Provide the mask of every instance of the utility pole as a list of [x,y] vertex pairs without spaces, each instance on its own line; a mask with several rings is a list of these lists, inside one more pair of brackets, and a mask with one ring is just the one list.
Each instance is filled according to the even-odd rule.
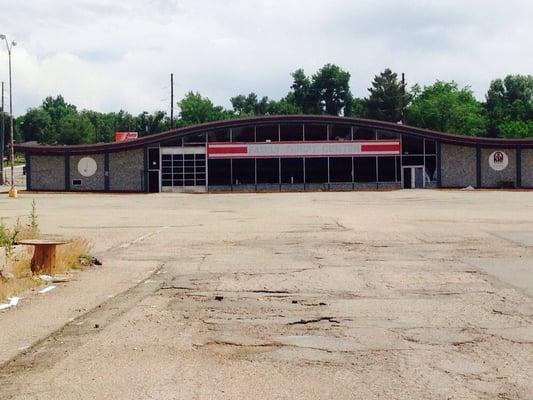
[[13,115],[12,92],[12,64],[11,55],[13,47],[17,44],[15,41],[8,42],[6,35],[0,33],[0,40],[3,40],[5,42],[8,53],[9,73],[9,95],[10,117],[10,156],[11,178],[11,187],[9,193],[9,197],[17,197],[17,191],[14,184],[14,119]]
[[5,143],[4,145],[5,130],[4,107],[4,83],[2,80],[1,85],[1,108],[0,112],[1,112],[0,135],[0,185],[4,185],[4,151]]
[[401,100],[401,123],[404,124],[405,124],[405,108],[406,106],[405,101],[406,89],[405,91],[406,86],[405,77],[405,73],[402,73],[402,81],[401,88],[402,86],[401,95],[402,95]]
[[170,126],[172,130],[174,127],[174,80],[173,73],[171,73],[171,98],[170,102],[171,102],[170,121]]

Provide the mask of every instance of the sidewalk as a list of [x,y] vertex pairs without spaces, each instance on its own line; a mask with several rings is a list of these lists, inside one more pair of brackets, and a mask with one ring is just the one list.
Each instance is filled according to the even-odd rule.
[[[99,256],[104,265],[91,267],[81,272],[74,272],[71,282],[54,284],[55,289],[46,293],[39,293],[39,289],[20,294],[21,300],[16,307],[0,312],[0,362],[0,366],[27,349],[46,338],[69,322],[81,316],[119,294],[133,287],[153,274],[162,264],[162,260],[156,258],[148,261],[143,259],[144,251],[140,245],[132,244],[126,248],[118,250],[113,250]],[[142,261],[134,261],[138,257]]]

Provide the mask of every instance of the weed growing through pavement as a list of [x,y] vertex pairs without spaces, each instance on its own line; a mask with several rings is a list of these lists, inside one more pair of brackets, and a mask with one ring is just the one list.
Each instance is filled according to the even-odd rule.
[[[28,239],[39,239],[41,235],[39,227],[37,208],[35,200],[33,200],[26,224],[21,223],[20,219],[17,219],[13,227],[10,228],[0,219],[0,252],[5,252],[3,266],[0,262],[0,300],[3,300],[20,292],[40,285],[44,282],[37,276],[32,276],[31,267],[32,248],[27,247],[14,251],[17,241]],[[56,261],[52,273],[56,274],[65,272],[72,269],[81,269],[94,263],[94,259],[90,254],[93,245],[86,239],[79,237],[57,248]]]

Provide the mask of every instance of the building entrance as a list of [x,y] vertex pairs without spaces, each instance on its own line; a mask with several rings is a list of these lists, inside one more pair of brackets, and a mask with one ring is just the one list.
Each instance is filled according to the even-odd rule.
[[205,192],[207,189],[207,176],[206,151],[205,146],[194,146],[190,147],[161,147],[161,162],[162,166],[161,183],[162,192]]
[[403,166],[403,188],[408,189],[420,188],[424,188],[425,186],[424,171],[424,167],[420,166]]

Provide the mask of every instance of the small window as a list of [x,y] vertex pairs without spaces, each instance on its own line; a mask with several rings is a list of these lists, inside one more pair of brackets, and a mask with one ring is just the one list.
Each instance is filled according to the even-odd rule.
[[399,140],[399,136],[397,133],[386,131],[378,130],[377,133],[377,140]]
[[228,129],[223,129],[221,130],[215,130],[217,131],[207,133],[208,141],[211,142],[230,142],[230,130]]
[[231,136],[232,142],[255,142],[255,129],[252,125],[252,127],[233,128]]
[[304,131],[305,141],[328,141],[328,125],[305,125]]
[[299,124],[287,124],[289,125],[281,124],[280,127],[280,137],[281,141],[303,141],[303,125]]
[[425,154],[427,155],[431,155],[436,154],[436,142],[432,140],[429,140],[425,139]]
[[347,125],[333,125],[330,129],[329,140],[332,141],[336,141],[351,140],[352,136],[351,127]]
[[354,130],[354,140],[376,140],[376,132],[375,130],[371,128],[361,127],[356,127]]
[[278,125],[266,125],[262,126],[256,126],[256,142],[274,142],[279,141],[279,129]]
[[197,134],[192,134],[184,136],[183,139],[183,145],[185,146],[200,145],[204,145],[206,141],[206,133],[195,133]]
[[72,185],[75,186],[80,186],[82,183],[81,179],[73,179],[72,181]]
[[424,139],[416,136],[406,135],[402,135],[402,145],[403,155],[424,155]]

